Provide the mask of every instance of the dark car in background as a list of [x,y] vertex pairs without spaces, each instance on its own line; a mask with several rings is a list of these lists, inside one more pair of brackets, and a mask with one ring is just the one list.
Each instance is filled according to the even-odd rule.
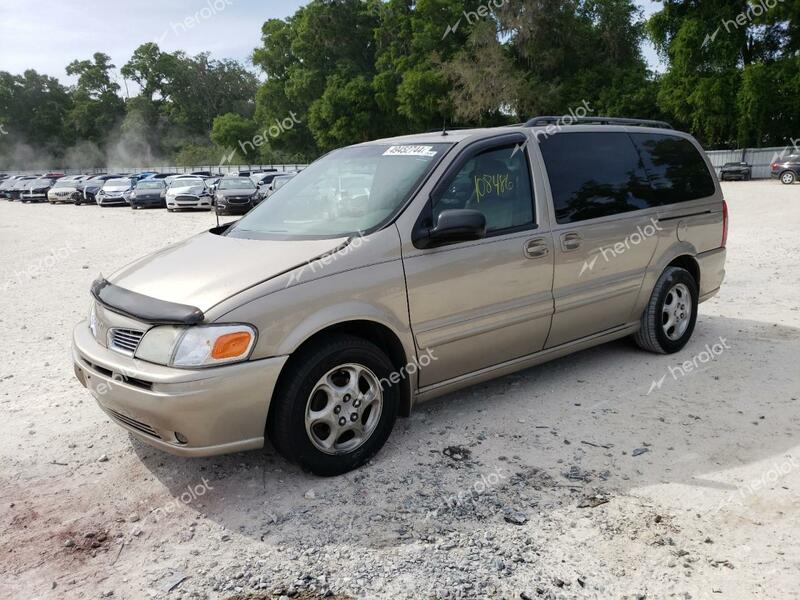
[[17,176],[12,176],[3,181],[0,185],[0,197],[5,198],[11,200],[11,191],[14,187],[18,185],[21,180],[27,178],[24,176],[15,175]]
[[772,178],[779,178],[783,184],[788,185],[795,183],[800,175],[800,154],[795,154],[784,157],[780,157],[771,163],[771,174]]
[[751,179],[752,171],[752,166],[745,162],[728,162],[723,165],[720,170],[720,181],[733,180],[749,181]]
[[130,204],[132,209],[137,209],[151,207],[163,208],[167,205],[165,200],[167,185],[163,179],[145,179],[138,182],[130,195]]
[[41,177],[33,180],[22,193],[20,198],[23,203],[28,202],[43,202],[47,201],[47,195],[49,191],[57,181],[57,178],[47,177]]
[[107,180],[118,178],[122,176],[115,174],[102,174],[100,175],[96,175],[80,183],[78,187],[79,196],[76,200],[75,204],[78,205],[85,203],[96,204],[96,196]]
[[259,197],[259,191],[255,184],[250,178],[244,177],[226,177],[220,179],[215,188],[215,198],[216,210],[218,214],[243,214],[249,211],[252,207],[256,205]]
[[27,191],[28,186],[34,181],[40,177],[38,176],[26,176],[17,180],[13,186],[9,189],[7,198],[12,201],[16,200],[20,200],[24,191]]

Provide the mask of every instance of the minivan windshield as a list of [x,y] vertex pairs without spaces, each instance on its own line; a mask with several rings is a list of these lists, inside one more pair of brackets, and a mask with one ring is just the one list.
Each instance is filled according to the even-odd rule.
[[332,152],[310,165],[230,228],[225,235],[236,237],[267,239],[344,237],[376,227],[395,213],[402,205],[417,185],[449,148],[451,144],[435,143],[422,145],[402,144],[373,144],[345,148]]

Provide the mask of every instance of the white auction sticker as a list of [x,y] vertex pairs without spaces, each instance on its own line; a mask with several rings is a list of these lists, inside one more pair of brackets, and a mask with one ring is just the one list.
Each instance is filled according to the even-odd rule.
[[385,156],[415,156],[432,157],[438,153],[433,150],[433,146],[413,145],[403,145],[401,146],[391,146],[382,154]]

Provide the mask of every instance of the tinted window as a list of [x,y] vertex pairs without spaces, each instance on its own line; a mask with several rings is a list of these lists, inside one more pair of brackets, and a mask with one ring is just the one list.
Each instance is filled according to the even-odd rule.
[[652,207],[652,191],[635,147],[626,133],[564,133],[553,135],[539,142],[547,170],[552,192],[557,222],[561,224],[596,218]]
[[433,199],[433,222],[436,223],[438,216],[443,210],[454,209],[468,209],[479,210],[486,216],[487,232],[499,231],[533,224],[533,197],[527,159],[525,152],[515,151],[514,145],[481,153],[470,159],[460,170],[443,192]]
[[663,134],[635,133],[631,136],[638,149],[655,193],[657,204],[662,205],[708,197],[715,193],[715,185],[703,158],[692,143],[683,138]]

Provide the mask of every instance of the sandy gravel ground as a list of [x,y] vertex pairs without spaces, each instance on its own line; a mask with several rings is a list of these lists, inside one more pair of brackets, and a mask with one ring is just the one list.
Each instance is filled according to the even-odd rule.
[[[625,341],[590,350],[434,401],[399,423],[387,446],[369,466],[339,478],[319,479],[303,473],[268,450],[217,458],[189,460],[164,455],[133,440],[103,415],[73,375],[69,348],[72,325],[86,316],[89,281],[157,248],[211,226],[212,215],[0,202],[0,332],[0,598],[263,598],[328,596],[339,598],[797,598],[800,587],[800,249],[800,184],[788,188],[773,181],[724,184],[732,215],[726,286],[716,299],[703,305],[693,341],[675,357],[646,354]],[[685,375],[670,375],[681,362],[695,360],[700,369]]]

